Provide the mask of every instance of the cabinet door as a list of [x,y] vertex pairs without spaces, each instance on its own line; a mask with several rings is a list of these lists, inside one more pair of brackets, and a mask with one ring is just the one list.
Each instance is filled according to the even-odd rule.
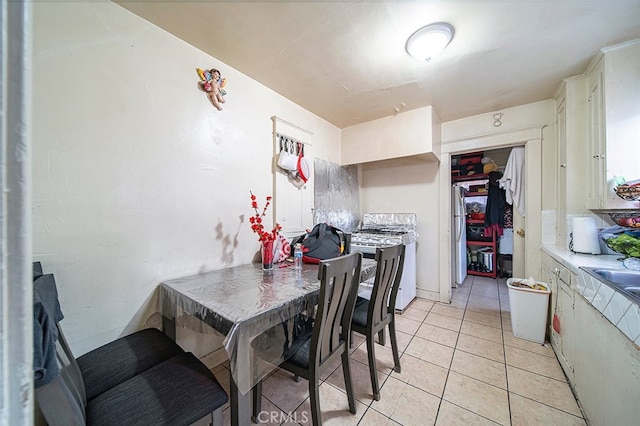
[[591,209],[599,209],[604,207],[605,194],[604,187],[606,177],[605,146],[604,85],[604,78],[603,71],[601,66],[597,66],[594,71],[589,81],[588,114],[588,126],[589,154],[588,183],[588,207]]
[[574,307],[573,292],[569,283],[565,283],[558,279],[558,292],[560,311],[561,341],[559,358],[563,369],[570,380],[573,380],[573,371],[575,339],[574,314]]
[[[567,151],[566,132],[567,112],[566,97],[563,97],[560,101],[556,111],[557,133],[557,166],[556,170],[557,176],[557,199],[556,197],[557,218],[566,218],[567,184]],[[558,241],[565,242],[566,228],[566,223],[561,219],[557,225],[557,235]]]

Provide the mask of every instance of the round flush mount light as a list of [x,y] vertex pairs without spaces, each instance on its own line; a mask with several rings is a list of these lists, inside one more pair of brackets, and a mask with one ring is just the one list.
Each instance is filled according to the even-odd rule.
[[439,54],[451,41],[454,35],[454,29],[450,24],[442,22],[438,22],[423,27],[414,32],[409,38],[406,43],[406,51],[412,56],[417,59],[429,62]]

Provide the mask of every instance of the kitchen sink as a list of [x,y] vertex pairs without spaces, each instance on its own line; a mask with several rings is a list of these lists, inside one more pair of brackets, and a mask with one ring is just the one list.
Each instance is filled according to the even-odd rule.
[[602,278],[613,283],[617,285],[626,286],[633,286],[640,287],[640,273],[631,271],[610,269],[592,268],[584,268],[586,269],[590,269]]
[[614,288],[640,302],[640,272],[625,270],[602,268],[595,268],[583,267],[582,269],[595,278]]

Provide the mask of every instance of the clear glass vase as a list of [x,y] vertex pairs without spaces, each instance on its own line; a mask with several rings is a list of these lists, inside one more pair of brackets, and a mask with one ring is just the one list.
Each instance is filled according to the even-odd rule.
[[261,249],[262,267],[263,271],[269,271],[273,270],[274,266],[274,241],[263,241]]

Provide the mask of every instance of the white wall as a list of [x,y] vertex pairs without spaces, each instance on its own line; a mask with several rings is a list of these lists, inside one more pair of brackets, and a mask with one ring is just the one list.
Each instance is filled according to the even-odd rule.
[[435,300],[439,300],[438,263],[441,249],[438,244],[439,181],[438,177],[439,163],[431,162],[416,162],[410,159],[400,159],[381,162],[368,163],[361,165],[361,176],[360,180],[362,201],[361,206],[362,212],[416,213],[418,222],[417,231],[419,235],[416,256],[417,296]]
[[[115,338],[143,327],[153,314],[155,289],[162,280],[250,262],[259,247],[257,236],[251,232],[246,219],[251,214],[249,190],[262,199],[272,193],[272,116],[277,116],[313,132],[314,156],[339,164],[340,130],[249,78],[111,2],[63,3],[35,2],[34,7],[33,156],[33,194],[34,260],[41,260],[46,271],[55,273],[65,318],[62,324],[76,356]],[[219,69],[228,82],[225,109],[217,112],[197,86],[196,67]],[[207,349],[199,347],[196,352],[206,353]]]

